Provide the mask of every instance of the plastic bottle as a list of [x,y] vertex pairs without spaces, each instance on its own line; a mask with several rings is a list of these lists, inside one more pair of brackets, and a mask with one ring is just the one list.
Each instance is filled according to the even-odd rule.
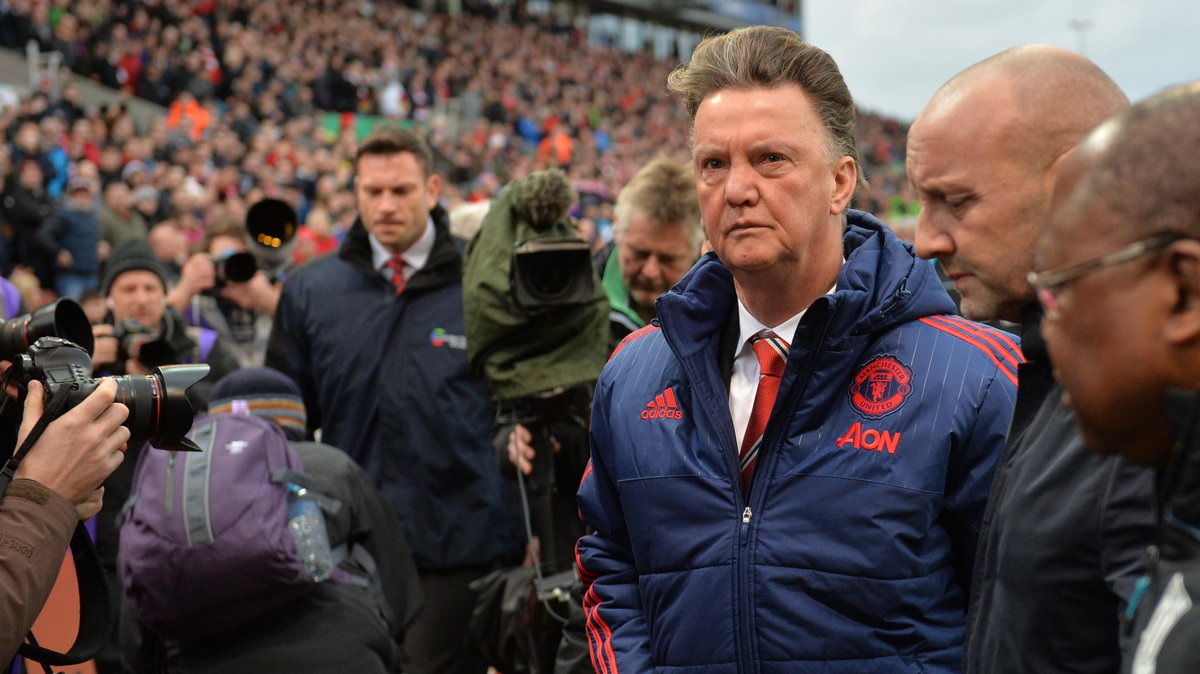
[[306,489],[292,483],[288,483],[289,496],[288,525],[294,539],[299,559],[307,572],[315,582],[321,582],[330,576],[334,567],[324,516],[318,503],[311,496]]

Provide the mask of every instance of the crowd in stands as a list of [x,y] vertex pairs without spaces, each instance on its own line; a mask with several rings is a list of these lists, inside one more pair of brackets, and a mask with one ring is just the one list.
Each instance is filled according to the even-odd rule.
[[[442,196],[446,206],[489,199],[501,185],[548,165],[565,168],[581,195],[580,209],[605,233],[616,191],[654,154],[687,158],[688,119],[662,85],[676,62],[594,45],[569,21],[532,16],[487,1],[465,2],[461,15],[427,13],[400,2],[343,2],[261,3],[248,0],[13,0],[0,7],[0,45],[20,49],[30,40],[62,54],[64,65],[82,77],[164,106],[168,112],[142,128],[121,104],[87,110],[76,85],[48,86],[0,113],[6,143],[0,157],[6,247],[0,267],[7,274],[16,264],[32,269],[44,288],[55,288],[56,271],[86,274],[99,267],[108,247],[148,231],[160,257],[178,262],[200,245],[213,223],[243,220],[247,205],[271,196],[295,204],[304,227],[299,257],[330,250],[354,219],[350,161],[358,133],[385,119],[413,125],[427,135],[447,184]],[[859,194],[859,207],[886,216],[907,214],[911,201],[902,169],[905,123],[861,112],[858,137],[871,186]],[[37,230],[43,220],[69,210],[77,187],[79,209],[92,213],[56,240]],[[92,241],[101,241],[98,260],[78,253]],[[100,225],[89,235],[91,219]]]

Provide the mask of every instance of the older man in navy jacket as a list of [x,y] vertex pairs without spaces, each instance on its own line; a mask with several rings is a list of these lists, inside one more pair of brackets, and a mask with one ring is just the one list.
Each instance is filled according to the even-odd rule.
[[592,421],[593,461],[580,489],[581,511],[597,532],[579,543],[580,574],[590,585],[584,601],[593,658],[601,672],[956,672],[961,669],[966,597],[987,490],[1013,405],[1019,349],[1014,338],[951,315],[955,308],[932,270],[875,218],[846,208],[859,180],[852,99],[832,59],[787,30],[757,26],[706,40],[669,80],[692,114],[697,190],[712,252],[657,304],[660,323],[629,335],[598,382]]

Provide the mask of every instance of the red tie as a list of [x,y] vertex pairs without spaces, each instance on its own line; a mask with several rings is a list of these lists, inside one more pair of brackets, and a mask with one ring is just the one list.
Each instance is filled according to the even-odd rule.
[[789,348],[789,344],[769,330],[763,330],[751,337],[751,346],[759,362],[760,376],[751,413],[743,439],[740,452],[741,484],[744,493],[748,491],[756,457],[759,451],[762,436],[779,390]]
[[392,271],[391,282],[397,295],[401,294],[404,290],[406,285],[406,280],[404,274],[406,263],[405,259],[401,256],[394,256],[385,263]]

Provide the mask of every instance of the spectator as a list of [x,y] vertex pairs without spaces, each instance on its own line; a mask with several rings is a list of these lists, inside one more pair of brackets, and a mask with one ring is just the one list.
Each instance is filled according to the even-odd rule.
[[146,240],[148,232],[146,221],[142,213],[134,208],[134,196],[128,185],[121,181],[112,181],[104,189],[104,204],[100,213],[100,235],[109,250],[128,240]]
[[343,448],[371,474],[400,518],[415,555],[426,604],[407,634],[405,646],[414,672],[485,672],[486,666],[464,632],[475,600],[467,584],[519,553],[515,523],[491,450],[492,417],[486,384],[470,371],[465,347],[460,248],[449,233],[446,212],[436,201],[441,182],[425,143],[409,132],[385,127],[363,141],[355,162],[359,217],[338,252],[291,274],[284,286],[266,362],[292,373],[303,391],[311,429],[322,428],[322,439]]
[[59,296],[77,299],[84,292],[98,286],[100,243],[100,227],[93,184],[90,179],[79,176],[71,180],[67,202],[43,222],[38,232],[38,239],[44,251],[56,261],[55,288]]
[[971,319],[1019,321],[1026,362],[1020,367],[1018,401],[981,532],[966,645],[966,672],[1118,671],[1120,612],[1132,593],[1152,531],[1152,474],[1111,459],[1088,454],[1052,374],[1055,365],[1045,353],[1039,327],[1041,315],[1025,275],[1032,269],[1033,247],[1048,223],[1055,164],[1105,117],[1127,106],[1127,99],[1109,77],[1084,57],[1059,48],[1029,45],[1004,52],[966,69],[941,88],[914,124],[909,136],[908,167],[923,204],[915,233],[918,254],[937,259],[962,295],[962,312]]
[[1200,617],[1193,598],[1200,593],[1200,546],[1196,534],[1200,520],[1196,386],[1200,379],[1200,318],[1197,314],[1200,280],[1200,205],[1195,198],[1200,182],[1194,151],[1200,146],[1200,83],[1173,88],[1117,114],[1094,131],[1058,168],[1052,213],[1038,249],[1032,282],[1044,309],[1043,332],[1064,388],[1069,394],[1085,444],[1093,451],[1156,467],[1159,476],[1157,544],[1149,550],[1147,574],[1125,613],[1131,642],[1125,651],[1122,671],[1178,674],[1200,671]]
[[53,287],[53,267],[42,248],[37,242],[38,229],[54,210],[54,202],[43,187],[43,173],[40,165],[37,161],[30,159],[19,164],[16,180],[8,182],[4,197],[5,217],[12,230],[12,262],[17,265],[26,265],[34,270],[43,286]]
[[967,589],[989,483],[1015,396],[1015,345],[994,331],[948,315],[955,308],[931,269],[876,218],[847,208],[859,178],[851,97],[832,58],[783,28],[751,27],[705,40],[667,82],[693,118],[695,182],[707,238],[714,248],[657,305],[659,323],[630,334],[614,354],[597,385],[591,425],[592,461],[579,490],[580,511],[596,531],[578,543],[592,656],[598,671],[692,669],[959,672]]

